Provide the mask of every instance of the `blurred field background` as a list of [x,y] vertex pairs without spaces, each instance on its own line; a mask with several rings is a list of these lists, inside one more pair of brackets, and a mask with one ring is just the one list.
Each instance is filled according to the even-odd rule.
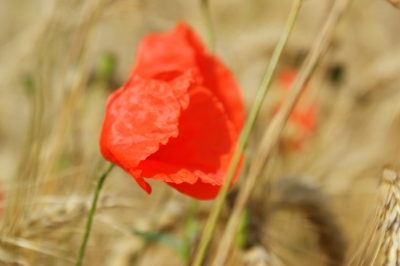
[[[146,33],[170,30],[178,20],[184,20],[194,28],[203,39],[207,41],[207,28],[201,11],[200,0],[89,0],[85,1],[25,0],[0,0],[0,189],[3,198],[0,237],[0,265],[74,265],[81,239],[94,185],[107,165],[99,153],[98,140],[107,95],[124,83],[134,59],[137,44]],[[321,229],[296,208],[277,211],[270,215],[271,201],[264,197],[267,191],[272,191],[272,198],[290,200],[302,186],[275,186],[283,176],[291,175],[295,181],[284,178],[285,183],[296,184],[300,181],[312,187],[316,204],[323,202],[322,208],[330,214],[328,222],[336,223],[338,232],[333,232],[340,240],[327,238],[326,242],[344,240],[339,251],[349,262],[367,233],[366,229],[375,212],[376,197],[383,165],[390,164],[395,170],[400,171],[400,11],[383,0],[355,0],[338,27],[331,48],[316,69],[310,82],[306,102],[316,103],[317,111],[316,127],[308,135],[301,149],[292,149],[288,144],[296,135],[296,130],[288,126],[264,173],[274,180],[272,184],[261,179],[249,203],[248,228],[240,233],[247,245],[237,244],[228,265],[337,265],[318,240],[318,233]],[[187,265],[200,234],[213,202],[202,202],[195,208],[192,200],[179,194],[163,183],[151,182],[153,193],[149,197],[129,175],[117,168],[112,171],[103,189],[83,265],[166,265]],[[246,106],[250,107],[288,15],[292,1],[250,0],[210,0],[210,12],[216,33],[216,52],[234,72],[242,88]],[[293,32],[278,68],[278,74],[288,69],[297,69],[309,50],[333,3],[329,0],[305,0]],[[251,138],[249,154],[256,148],[281,96],[280,83],[275,81],[268,95]],[[228,203],[216,232],[208,259],[210,263],[230,210]],[[232,195],[244,180],[243,174],[233,189]]]

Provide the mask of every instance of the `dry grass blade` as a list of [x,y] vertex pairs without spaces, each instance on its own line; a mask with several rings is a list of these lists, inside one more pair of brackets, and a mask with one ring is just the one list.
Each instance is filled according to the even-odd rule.
[[[59,253],[54,247],[49,245],[45,246],[42,244],[38,244],[35,242],[20,238],[2,238],[2,239],[5,243],[20,247],[21,248],[34,251],[45,255],[52,256],[60,260],[60,259],[64,259],[70,262],[74,261],[70,258],[62,258]],[[19,258],[14,261],[23,261],[23,259]]]
[[398,8],[400,8],[400,0],[389,0],[387,1],[395,7]]

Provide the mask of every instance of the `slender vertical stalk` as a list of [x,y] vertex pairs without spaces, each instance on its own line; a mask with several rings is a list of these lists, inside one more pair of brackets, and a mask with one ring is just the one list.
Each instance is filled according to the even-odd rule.
[[[216,258],[213,265],[223,265],[226,259],[230,249],[233,237],[237,229],[238,223],[249,198],[260,174],[267,162],[279,138],[283,128],[297,100],[304,89],[306,83],[322,56],[327,50],[332,40],[336,26],[349,6],[351,0],[337,0],[334,5],[328,17],[302,67],[291,88],[287,97],[278,113],[273,119],[263,137],[260,147],[257,151],[250,169],[249,174],[244,185],[240,191],[236,201],[227,226],[220,242]],[[295,4],[301,1],[299,0]]]
[[209,0],[201,0],[201,7],[203,16],[205,21],[207,25],[208,41],[208,48],[211,50],[209,51],[214,51],[215,49],[215,33],[213,24],[211,18],[209,6]]
[[196,212],[198,208],[199,202],[197,199],[192,199],[189,205],[186,215],[184,223],[184,227],[183,246],[181,251],[184,261],[185,261],[185,265],[190,266],[190,248],[191,244],[192,236],[198,232],[197,224],[195,218]]
[[290,14],[284,29],[273,54],[266,72],[256,96],[256,98],[239,139],[238,144],[230,164],[225,182],[222,188],[209,217],[205,228],[203,232],[197,252],[192,266],[198,266],[202,265],[209,243],[227,195],[228,190],[243,152],[244,148],[247,144],[248,139],[266,94],[272,82],[275,72],[277,64],[289,37],[301,5],[301,0],[295,0],[292,7]]
[[100,191],[106,178],[113,168],[115,164],[110,164],[106,171],[103,173],[99,180],[95,189],[91,207],[90,212],[89,210],[86,226],[85,231],[77,259],[76,266],[81,266],[84,255],[90,232],[93,219]]

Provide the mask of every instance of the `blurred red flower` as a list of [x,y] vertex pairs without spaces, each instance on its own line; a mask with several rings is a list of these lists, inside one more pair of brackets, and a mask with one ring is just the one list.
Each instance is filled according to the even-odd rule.
[[[317,117],[318,111],[316,103],[309,91],[309,88],[307,87],[296,104],[288,120],[287,127],[289,130],[284,138],[287,140],[290,147],[296,150],[300,151],[304,146],[306,141],[309,137],[311,133],[315,131],[317,123]],[[279,86],[283,93],[279,103],[277,109],[280,108],[281,104],[285,97],[290,87],[294,81],[297,75],[298,71],[297,69],[285,69],[278,74],[277,79]]]
[[179,23],[171,32],[146,35],[139,45],[135,63],[131,71],[128,82],[109,96],[100,139],[101,152],[106,159],[127,171],[147,193],[151,194],[151,187],[143,178],[149,178],[165,182],[182,193],[198,199],[211,199],[216,197],[224,180],[229,163],[237,143],[238,136],[245,120],[244,106],[238,85],[229,69],[215,56],[207,53],[203,44],[192,30],[183,23]]

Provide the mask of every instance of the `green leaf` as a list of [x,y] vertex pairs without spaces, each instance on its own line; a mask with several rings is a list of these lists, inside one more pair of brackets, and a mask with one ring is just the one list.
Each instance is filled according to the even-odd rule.
[[239,224],[237,233],[235,237],[234,243],[237,247],[241,248],[245,247],[246,244],[248,240],[249,227],[250,217],[250,213],[249,209],[245,209],[245,210],[242,216]]
[[166,244],[178,250],[182,248],[183,243],[169,234],[159,232],[149,231],[140,231],[133,229],[133,234],[134,234],[139,237],[140,237],[149,242],[161,243]]

